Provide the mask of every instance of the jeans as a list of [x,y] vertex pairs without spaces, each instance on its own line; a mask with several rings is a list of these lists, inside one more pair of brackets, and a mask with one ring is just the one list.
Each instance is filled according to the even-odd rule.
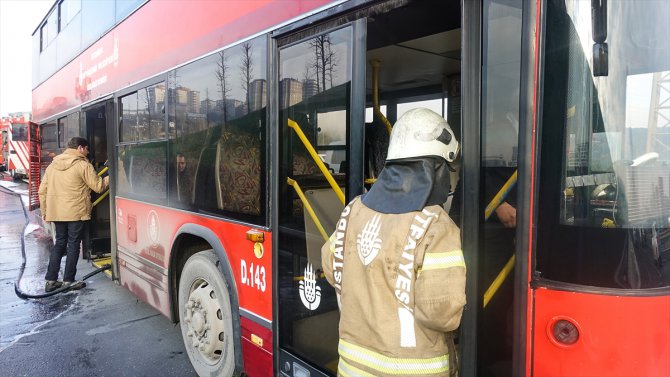
[[55,222],[56,238],[55,244],[51,252],[45,280],[57,281],[62,258],[67,252],[66,262],[63,280],[67,282],[71,282],[75,281],[76,269],[79,255],[80,245],[83,233],[85,221],[70,221],[66,222]]

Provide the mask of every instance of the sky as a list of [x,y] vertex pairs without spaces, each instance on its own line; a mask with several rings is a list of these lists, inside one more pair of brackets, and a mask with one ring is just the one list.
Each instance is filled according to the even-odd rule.
[[32,33],[56,0],[0,0],[0,117],[16,112],[30,112],[32,108],[31,94],[32,88]]

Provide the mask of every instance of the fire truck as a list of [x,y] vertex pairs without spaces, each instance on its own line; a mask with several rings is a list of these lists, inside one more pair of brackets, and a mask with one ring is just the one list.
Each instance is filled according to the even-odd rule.
[[6,171],[7,169],[8,149],[9,145],[7,140],[9,133],[11,127],[9,122],[4,118],[0,118],[0,138],[1,142],[0,147],[0,171]]
[[3,117],[0,123],[0,129],[2,133],[2,156],[0,160],[0,169],[7,171],[15,179],[19,179],[28,178],[29,154],[28,144],[29,122],[29,117],[23,116],[10,116],[8,117]]

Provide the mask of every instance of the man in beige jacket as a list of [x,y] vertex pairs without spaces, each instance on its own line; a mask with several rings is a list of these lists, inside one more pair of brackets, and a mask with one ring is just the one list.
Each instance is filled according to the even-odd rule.
[[[40,205],[43,221],[54,222],[56,238],[55,244],[52,250],[46,275],[45,291],[50,292],[60,287],[64,284],[74,289],[81,289],[86,285],[82,282],[74,283],[79,253],[79,247],[83,234],[85,221],[90,220],[92,205],[90,196],[91,190],[101,193],[107,189],[109,177],[102,178],[98,176],[94,168],[87,158],[89,151],[89,145],[87,140],[79,137],[74,137],[68,142],[67,149],[61,154],[55,157],[46,170],[39,188]],[[61,261],[64,254],[66,254],[66,264],[62,284],[58,279]]]
[[336,291],[340,305],[338,376],[446,376],[456,371],[454,342],[448,333],[458,328],[465,303],[465,267],[460,240],[460,231],[442,207],[448,197],[449,185],[449,163],[455,159],[459,146],[447,122],[439,115],[428,109],[413,109],[404,114],[393,127],[385,166],[369,192],[351,201],[345,208],[332,236],[322,249],[322,264],[326,278]]

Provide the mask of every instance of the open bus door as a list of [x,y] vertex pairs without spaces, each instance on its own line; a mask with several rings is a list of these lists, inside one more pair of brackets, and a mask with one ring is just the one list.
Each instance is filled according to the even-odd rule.
[[[351,198],[360,192],[362,185],[360,174],[352,178],[350,171],[362,171],[362,167],[346,162],[356,155],[351,153],[352,137],[361,138],[364,92],[351,83],[363,83],[362,72],[353,70],[354,50],[361,49],[354,42],[363,25],[359,21],[325,31],[323,27],[318,32],[310,30],[309,36],[295,43],[287,39],[279,39],[279,141],[280,169],[278,185],[279,197],[290,199],[280,201],[278,225],[277,284],[280,304],[275,312],[278,319],[278,366],[283,376],[307,375],[318,376],[336,372],[339,313],[334,291],[322,276],[320,249],[325,241],[326,232],[332,232],[344,206],[345,192]],[[321,65],[318,72],[326,72],[326,81],[320,74],[302,82],[295,79],[308,61],[314,57],[314,49],[309,46],[318,46],[338,58],[339,64]],[[304,289],[312,284],[317,284],[318,293]],[[352,98],[356,98],[359,105],[354,107]]]
[[39,207],[39,199],[38,192],[41,180],[41,164],[40,159],[41,155],[40,138],[40,130],[39,125],[33,122],[29,122],[28,143],[28,151],[29,149],[28,157],[29,161],[28,174],[29,198],[29,210],[33,210]]
[[[311,376],[334,375],[338,369],[338,334],[339,312],[335,292],[322,275],[320,248],[333,231],[345,204],[368,188],[383,166],[388,145],[390,126],[403,112],[416,107],[429,107],[449,120],[459,138],[460,110],[458,85],[460,81],[460,7],[458,3],[416,2],[404,3],[388,2],[383,6],[358,10],[358,19],[350,23],[340,19],[292,34],[290,29],[278,39],[279,51],[279,178],[277,183],[278,199],[277,255],[276,262],[278,304],[276,309],[278,347],[277,358],[278,372],[283,376]],[[326,74],[302,76],[302,69],[315,61],[315,51],[325,51],[335,64],[318,66],[314,71]],[[455,90],[443,90],[447,81]],[[455,187],[443,187],[448,192]]]
[[[113,123],[113,100],[104,101],[82,109],[80,127],[89,143],[89,158],[96,171],[101,172],[108,166],[110,158],[108,154],[109,147],[108,142],[108,133],[115,128],[108,125]],[[83,241],[88,255],[107,260],[99,263],[107,263],[111,255],[111,232],[109,192],[99,194],[92,192],[91,199],[94,204],[91,215],[91,220],[85,232]]]

